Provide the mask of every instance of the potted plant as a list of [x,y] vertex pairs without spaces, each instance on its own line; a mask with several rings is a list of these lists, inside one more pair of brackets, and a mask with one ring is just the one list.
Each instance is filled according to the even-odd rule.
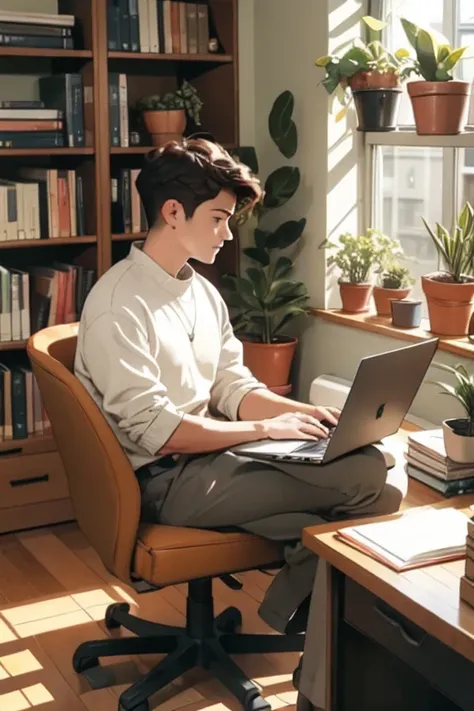
[[417,133],[421,135],[450,135],[460,133],[464,128],[466,122],[472,83],[466,81],[454,80],[452,72],[466,51],[466,46],[453,49],[446,38],[431,30],[423,29],[402,17],[401,22],[408,40],[416,52],[416,59],[406,63],[405,76],[413,72],[423,80],[408,82],[407,87],[413,108]]
[[380,286],[375,285],[373,291],[374,301],[376,309],[377,315],[382,316],[391,316],[391,301],[404,299],[409,296],[414,279],[407,268],[402,266],[398,263],[394,263],[390,266],[388,266],[380,273]]
[[330,96],[334,92],[342,107],[336,115],[336,122],[343,118],[352,99],[354,99],[357,114],[359,131],[391,131],[396,129],[401,93],[402,70],[405,60],[409,55],[408,50],[402,48],[393,53],[387,50],[380,41],[381,31],[386,27],[386,23],[371,16],[362,17],[366,30],[366,42],[358,39],[341,56],[335,55],[321,57],[315,61],[316,66],[324,68],[327,74],[322,82]]
[[459,364],[453,367],[445,364],[439,364],[435,366],[454,376],[456,384],[452,385],[437,381],[434,383],[442,388],[442,393],[454,397],[460,404],[465,412],[465,417],[446,419],[442,424],[444,443],[447,456],[453,461],[463,463],[474,463],[474,376],[469,373],[463,365]]
[[473,305],[474,295],[473,261],[474,257],[474,212],[470,203],[466,202],[451,233],[444,227],[436,222],[436,232],[422,219],[444,264],[444,270],[421,276],[422,287],[427,301],[431,331],[437,335],[456,336],[464,336],[468,334]]
[[188,82],[184,80],[180,88],[174,92],[170,92],[163,95],[153,95],[139,100],[136,105],[137,109],[141,111],[146,129],[151,136],[152,146],[161,146],[171,140],[181,140],[186,127],[186,114],[192,119],[197,126],[201,126],[200,113],[203,104],[194,86]]
[[[242,251],[251,264],[242,276],[225,275],[223,282],[226,292],[226,300],[232,312],[233,327],[243,344],[244,362],[258,379],[271,387],[281,387],[287,385],[298,339],[287,335],[286,328],[295,317],[308,311],[307,304],[309,297],[304,283],[291,278],[293,263],[286,249],[294,250],[302,235],[306,224],[306,218],[285,221],[272,231],[267,225],[267,216],[285,204],[296,192],[300,183],[300,172],[298,168],[286,165],[273,171],[265,181],[263,202],[258,204],[251,219],[254,221],[253,244]],[[290,91],[284,91],[275,101],[269,116],[269,133],[274,143],[286,158],[294,157],[297,146],[297,130],[292,118],[294,99]],[[258,162],[254,149],[243,148],[236,153],[258,174]]]
[[388,261],[392,250],[398,249],[398,242],[389,238],[377,230],[369,228],[364,235],[357,236],[347,233],[340,236],[338,243],[332,243],[325,239],[319,248],[337,251],[327,259],[327,263],[330,268],[334,266],[340,270],[340,276],[338,280],[342,305],[342,310],[348,313],[361,313],[369,310],[369,303],[373,290],[373,274],[381,269]]

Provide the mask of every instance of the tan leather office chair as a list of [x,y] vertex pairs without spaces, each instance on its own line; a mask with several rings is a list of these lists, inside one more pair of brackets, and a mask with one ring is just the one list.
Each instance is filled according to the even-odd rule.
[[140,493],[137,481],[128,459],[103,415],[73,372],[78,323],[49,327],[33,335],[28,341],[27,350],[52,426],[58,449],[64,463],[78,525],[109,571],[122,581],[140,589],[154,590],[178,583],[188,583],[186,628],[181,628],[149,622],[129,614],[129,606],[125,603],[112,604],[107,610],[105,621],[109,629],[123,626],[135,633],[134,637],[114,638],[83,643],[75,651],[73,661],[74,670],[79,673],[98,664],[98,657],[154,653],[164,653],[169,655],[145,676],[121,694],[120,705],[126,711],[149,711],[148,697],[195,665],[210,670],[239,699],[246,711],[266,711],[270,707],[260,695],[258,689],[231,659],[229,654],[302,651],[304,635],[249,635],[236,632],[242,621],[238,608],[229,608],[215,618],[213,613],[212,578],[221,577],[231,588],[239,584],[232,573],[278,564],[282,559],[282,550],[278,545],[253,535],[237,532],[226,533],[160,525],[140,524]]

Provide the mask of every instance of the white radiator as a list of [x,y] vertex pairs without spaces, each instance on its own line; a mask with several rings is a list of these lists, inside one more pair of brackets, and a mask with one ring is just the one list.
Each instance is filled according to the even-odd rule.
[[[310,387],[309,402],[314,405],[320,405],[336,407],[342,409],[345,402],[351,386],[352,382],[332,375],[322,374],[313,380]],[[405,419],[409,422],[423,429],[432,429],[437,426],[424,419],[408,414]]]

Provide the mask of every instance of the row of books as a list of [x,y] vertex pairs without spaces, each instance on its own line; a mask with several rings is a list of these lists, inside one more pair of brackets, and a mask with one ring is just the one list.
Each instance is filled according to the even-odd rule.
[[49,13],[21,12],[0,10],[0,46],[34,48],[63,49],[74,49],[74,39],[72,30],[75,24],[75,18],[71,15],[62,15]]
[[408,475],[437,491],[446,497],[455,496],[474,492],[474,463],[468,464],[457,463],[447,457],[444,442],[442,428],[410,432],[408,436],[408,447],[405,455],[407,462],[406,466]]
[[18,364],[11,361],[0,362],[0,441],[21,440],[35,434],[43,434],[52,427],[44,406],[38,385],[30,367],[27,363],[25,357],[25,364]]
[[23,270],[0,266],[0,342],[23,341],[33,333],[47,327],[63,323],[70,323],[79,319],[86,297],[96,280],[96,271],[79,265],[64,263],[57,261],[50,266],[31,266]]
[[196,2],[189,0],[108,0],[107,16],[108,36],[108,50],[113,51],[125,51],[145,53],[184,54],[207,54],[209,50],[209,10],[207,2],[203,0]]
[[139,233],[147,230],[147,220],[139,194],[136,187],[136,182],[140,169],[119,169],[117,174],[111,177],[111,194],[112,198],[111,209],[111,221],[112,231],[117,234],[126,233]]
[[86,234],[86,224],[83,188],[83,177],[74,170],[63,170],[25,167],[18,170],[16,175],[10,179],[0,179],[0,241],[28,240],[82,236]]
[[92,145],[91,122],[87,119],[92,110],[93,94],[90,86],[83,85],[83,78],[81,73],[65,73],[47,76],[43,76],[38,79],[38,91],[40,99],[36,101],[5,102],[10,107],[1,109],[0,120],[0,146],[10,148],[56,148],[65,146],[74,147],[85,147],[87,130],[87,142]]

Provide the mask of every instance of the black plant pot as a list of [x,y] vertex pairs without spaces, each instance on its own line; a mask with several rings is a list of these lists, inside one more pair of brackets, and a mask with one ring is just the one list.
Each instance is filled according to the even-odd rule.
[[392,131],[396,129],[402,89],[398,88],[388,88],[384,89],[358,90],[353,90],[354,99],[358,120],[358,130],[365,132],[371,131],[376,132],[383,132]]

